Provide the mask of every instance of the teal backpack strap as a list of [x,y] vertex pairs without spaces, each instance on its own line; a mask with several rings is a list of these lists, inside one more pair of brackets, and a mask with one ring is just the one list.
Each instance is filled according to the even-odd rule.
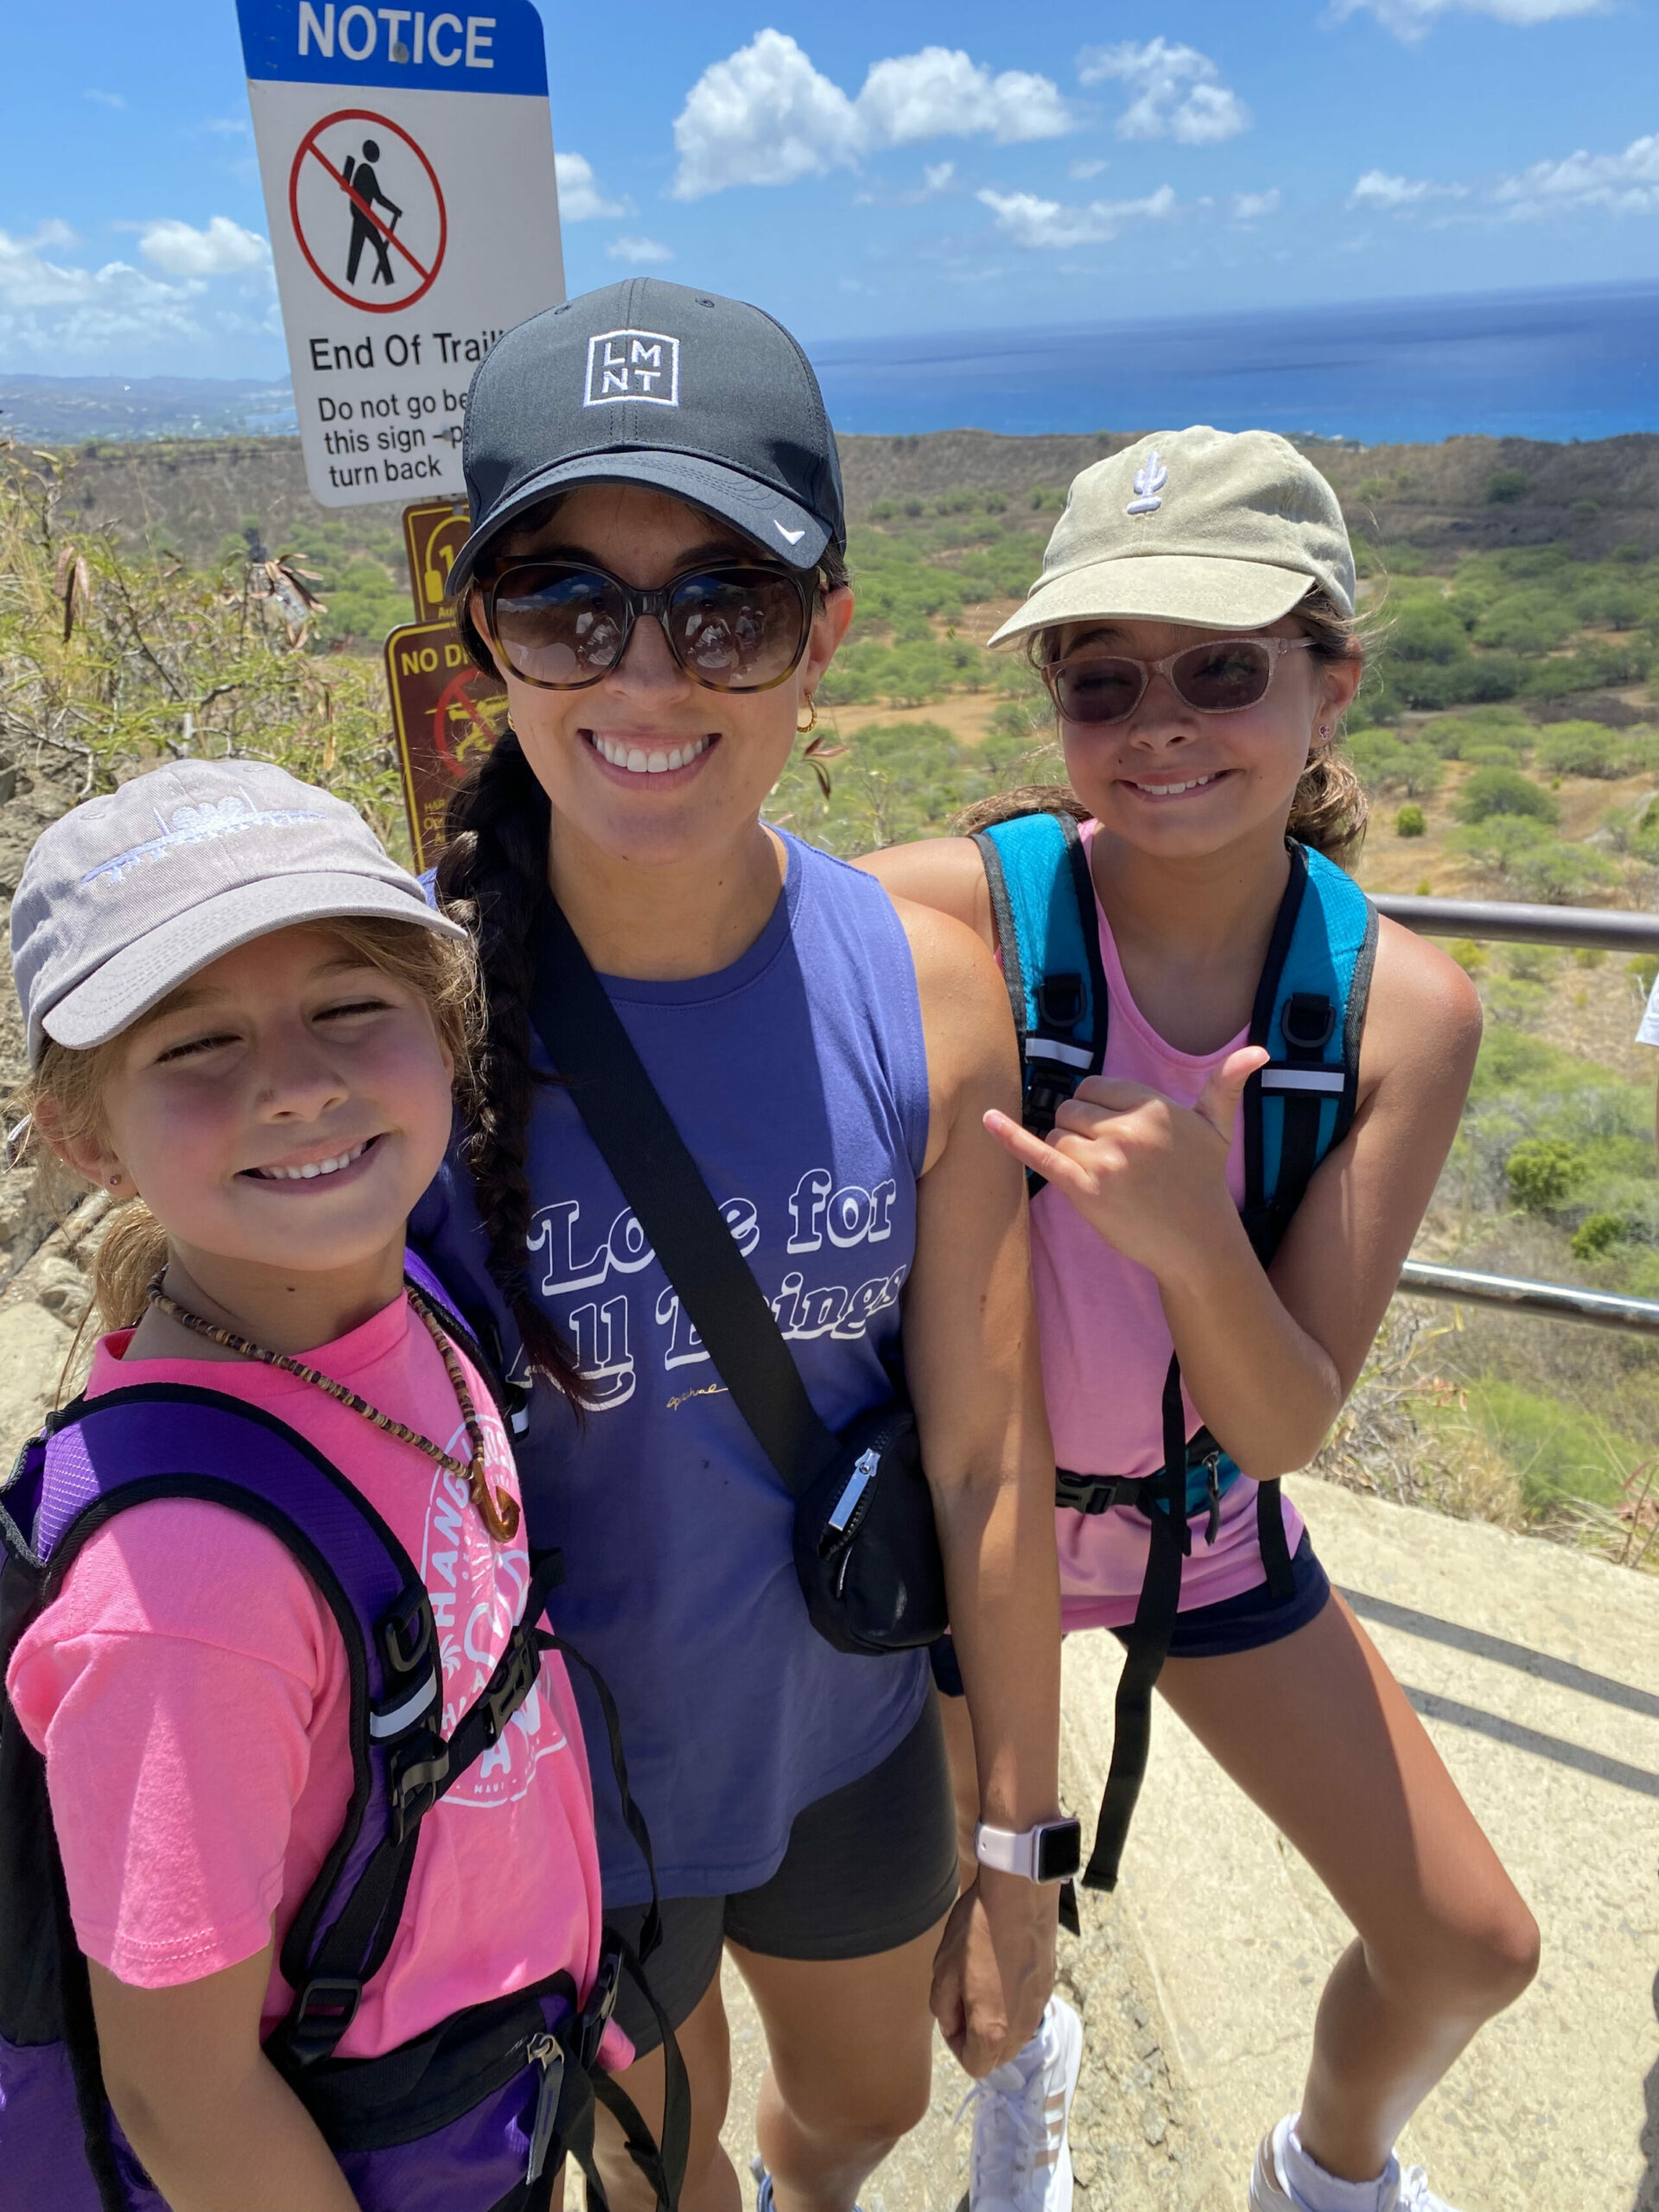
[[[1273,1056],[1247,1086],[1244,1100],[1245,1225],[1262,1264],[1269,1262],[1319,1163],[1349,1131],[1357,1103],[1359,1051],[1377,933],[1376,910],[1352,878],[1324,855],[1293,842],[1290,877],[1259,986],[1249,1038]],[[1294,1591],[1277,1479],[1257,1485],[1258,1533],[1271,1596],[1282,1600]]]
[[1056,1112],[1087,1076],[1100,1072],[1106,1045],[1107,999],[1092,880],[1076,821],[1068,813],[1039,813],[1012,818],[974,835],[984,864],[1021,1060],[1024,1125],[1039,1137],[1051,1134]]

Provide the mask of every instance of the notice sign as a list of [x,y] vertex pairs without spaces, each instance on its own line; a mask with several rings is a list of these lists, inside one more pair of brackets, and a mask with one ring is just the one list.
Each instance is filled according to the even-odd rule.
[[489,750],[506,723],[507,699],[499,683],[479,670],[461,645],[454,622],[447,618],[397,627],[387,637],[385,651],[399,760],[417,872],[434,866],[442,845],[445,816],[459,780],[474,760]]
[[464,491],[460,448],[466,396],[474,370],[499,333],[565,296],[542,27],[531,0],[480,0],[488,11],[376,8],[331,0],[238,0],[250,98],[308,479],[317,500],[330,507],[421,494],[454,498]]

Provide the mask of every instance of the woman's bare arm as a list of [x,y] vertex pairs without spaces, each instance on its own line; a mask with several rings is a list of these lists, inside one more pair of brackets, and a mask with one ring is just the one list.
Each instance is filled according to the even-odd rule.
[[[916,964],[929,1066],[931,1109],[927,1164],[918,1188],[918,1252],[905,1300],[905,1359],[944,1551],[952,1627],[973,1728],[983,1818],[1019,1831],[1057,1815],[1059,1624],[1053,1509],[1053,1455],[1042,1401],[1021,1176],[984,1128],[987,1110],[1018,1111],[1018,1073],[1004,988],[992,959],[957,923],[905,901],[899,904]],[[934,2005],[947,2037],[970,2073],[980,2075],[1014,2053],[1035,2030],[1052,1985],[1056,1891],[985,1871],[953,1912],[936,1966]]]
[[264,2056],[258,2041],[261,2013],[273,1957],[269,1946],[258,1956],[194,1982],[162,1989],[142,1989],[123,1983],[99,1965],[89,1964],[92,1993],[106,2091],[123,2128],[173,2212],[357,2212],[357,2201],[314,2121]]
[[969,837],[929,839],[883,849],[858,858],[854,864],[878,877],[895,899],[908,899],[950,916],[973,931],[983,944],[995,950],[996,938],[987,880],[979,849]]

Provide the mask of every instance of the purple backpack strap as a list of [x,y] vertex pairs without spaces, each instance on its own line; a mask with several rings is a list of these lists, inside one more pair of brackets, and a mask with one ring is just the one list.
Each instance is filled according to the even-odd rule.
[[348,1657],[353,1793],[343,1825],[284,1942],[281,1967],[298,1994],[276,2037],[300,2063],[328,2055],[354,2014],[361,1989],[389,1949],[412,1861],[419,1818],[437,1799],[444,1751],[437,1728],[442,1681],[429,1598],[416,1569],[385,1522],[334,1465],[294,1430],[247,1402],[184,1385],[140,1385],[84,1402],[45,1443],[33,1547],[48,1568],[42,1596],[49,1602],[81,1544],[115,1514],[152,1498],[188,1497],[225,1505],[270,1529],[312,1577],[340,1627]]

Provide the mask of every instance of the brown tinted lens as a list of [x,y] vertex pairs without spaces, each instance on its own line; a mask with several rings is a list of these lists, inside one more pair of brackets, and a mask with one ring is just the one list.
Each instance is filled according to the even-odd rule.
[[1272,655],[1259,640],[1235,639],[1192,648],[1174,662],[1171,672],[1173,683],[1179,696],[1194,708],[1208,712],[1236,711],[1258,702],[1265,696],[1271,677]]
[[1133,659],[1096,656],[1058,663],[1051,671],[1050,679],[1058,711],[1065,719],[1081,724],[1109,723],[1127,717],[1138,703],[1145,685],[1141,665]]
[[726,570],[683,577],[672,587],[667,624],[675,652],[689,675],[706,687],[725,690],[760,689],[778,682],[796,666],[805,645],[810,612],[792,578],[759,567],[752,570]]
[[532,683],[556,688],[577,687],[593,682],[616,664],[626,627],[626,605],[610,581],[597,571],[577,569],[526,569],[512,571],[499,586],[493,602],[494,629],[502,653],[513,671]]

